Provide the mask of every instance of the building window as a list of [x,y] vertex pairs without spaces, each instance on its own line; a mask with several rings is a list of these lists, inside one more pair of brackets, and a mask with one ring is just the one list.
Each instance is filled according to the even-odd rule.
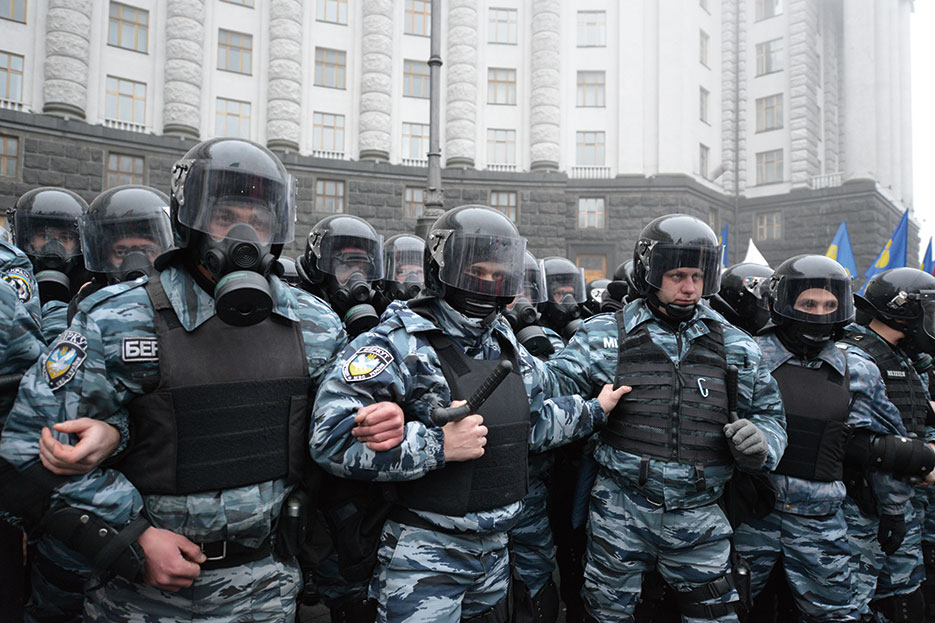
[[250,75],[252,71],[252,35],[220,29],[219,33],[218,54],[218,69],[222,70]]
[[347,25],[347,0],[318,0],[316,19],[319,21]]
[[26,11],[26,0],[0,0],[0,18],[25,23],[26,19],[25,15]]
[[488,129],[487,134],[487,164],[515,164],[516,160],[516,132],[513,130],[501,129]]
[[780,71],[783,69],[783,40],[779,38],[756,45],[757,72],[757,76]]
[[404,33],[421,36],[430,36],[431,24],[431,5],[430,0],[406,0],[405,5],[404,28]]
[[225,137],[250,138],[250,127],[251,103],[223,98],[217,98],[216,113],[216,136]]
[[604,198],[588,197],[580,197],[578,200],[578,228],[605,228],[605,213]]
[[580,166],[604,166],[605,162],[605,133],[592,131],[580,131],[576,133],[576,164]]
[[129,184],[144,184],[144,160],[142,157],[112,153],[108,155],[107,178],[107,187],[110,188],[117,186]]
[[427,159],[429,143],[429,125],[416,123],[403,123],[402,158],[421,160]]
[[314,85],[319,86],[341,89],[345,89],[346,69],[346,52],[323,48],[316,48],[315,53],[315,76]]
[[755,215],[755,220],[756,242],[775,240],[782,240],[782,225],[781,212],[772,212],[770,213],[764,213]]
[[757,21],[770,18],[782,13],[781,4],[781,0],[755,0],[755,20]]
[[517,193],[513,191],[491,191],[489,197],[489,206],[498,210],[509,218],[511,221],[516,222],[517,214]]
[[225,2],[242,6],[249,8],[254,8],[254,0],[222,0]]
[[700,87],[699,94],[699,104],[700,108],[699,112],[701,121],[708,123],[709,120],[708,115],[709,95],[709,91],[703,87]]
[[114,46],[132,50],[139,52],[146,53],[148,48],[148,11],[111,1],[109,12],[109,21],[108,44]]
[[106,80],[107,86],[105,108],[105,115],[107,119],[121,121],[141,125],[145,123],[146,84],[119,78],[108,76]]
[[708,52],[710,36],[703,30],[699,30],[699,57],[700,63],[706,67],[708,67]]
[[429,98],[429,92],[430,84],[428,64],[422,61],[404,60],[404,85],[403,94],[404,96],[420,98]]
[[583,270],[586,283],[596,279],[606,278],[607,272],[607,259],[606,255],[600,254],[578,254],[576,257],[576,265]]
[[759,132],[782,128],[783,126],[783,96],[781,93],[770,96],[756,99],[756,131]]
[[605,107],[605,71],[577,71],[577,107]]
[[708,179],[709,173],[709,157],[710,151],[709,147],[703,144],[699,144],[699,173],[702,178]]
[[756,169],[757,185],[783,182],[783,151],[780,149],[771,151],[756,153]]
[[516,105],[516,69],[494,68],[488,68],[488,95],[487,102],[491,104]]
[[20,102],[22,98],[24,57],[16,54],[0,51],[0,100],[5,100],[13,102]]
[[517,44],[517,11],[514,9],[498,8],[490,8],[488,18],[488,43],[511,44]]
[[579,11],[577,14],[577,47],[606,47],[606,12],[602,11]]
[[316,190],[315,211],[323,213],[344,213],[344,182],[337,180],[317,180],[316,185]]
[[314,112],[313,117],[313,150],[336,152],[344,154],[344,139],[345,119],[344,115],[333,114],[318,112]]
[[15,177],[17,174],[18,152],[18,140],[16,137],[0,135],[0,176],[7,177]]
[[403,211],[403,216],[409,218],[417,218],[422,215],[424,206],[424,189],[417,187],[406,187],[404,192]]

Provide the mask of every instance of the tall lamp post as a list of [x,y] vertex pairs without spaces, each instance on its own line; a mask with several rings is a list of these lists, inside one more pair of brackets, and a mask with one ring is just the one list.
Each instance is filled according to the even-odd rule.
[[418,217],[415,234],[426,240],[430,228],[436,219],[442,215],[444,199],[441,184],[440,117],[440,72],[442,63],[441,56],[441,0],[431,0],[431,22],[430,55],[428,62],[430,73],[430,128],[428,162],[428,178],[427,187],[424,192],[424,207],[422,216]]

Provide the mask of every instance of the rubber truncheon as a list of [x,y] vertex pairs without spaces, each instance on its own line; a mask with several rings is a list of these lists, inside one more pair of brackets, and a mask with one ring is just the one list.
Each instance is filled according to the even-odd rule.
[[737,409],[738,383],[738,377],[739,371],[736,365],[731,364],[727,366],[725,383],[726,381],[726,386],[728,402],[728,415],[730,423],[739,420]]
[[500,360],[497,366],[468,399],[466,404],[458,407],[438,407],[433,410],[431,417],[434,424],[441,427],[450,422],[458,421],[471,414],[476,412],[480,407],[487,400],[513,369],[512,363],[508,360]]

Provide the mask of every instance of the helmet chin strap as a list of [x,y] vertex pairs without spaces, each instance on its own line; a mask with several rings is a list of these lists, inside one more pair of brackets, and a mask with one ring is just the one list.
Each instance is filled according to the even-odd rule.
[[653,310],[661,311],[672,320],[681,322],[690,319],[694,314],[697,303],[689,305],[679,305],[672,303],[663,303],[658,297],[656,288],[646,297],[647,301]]

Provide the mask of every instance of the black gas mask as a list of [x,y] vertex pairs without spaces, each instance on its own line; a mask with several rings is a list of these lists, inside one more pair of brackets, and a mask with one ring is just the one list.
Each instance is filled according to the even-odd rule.
[[255,229],[247,223],[238,223],[231,228],[223,239],[217,240],[206,234],[200,235],[199,252],[200,263],[209,271],[216,281],[214,293],[217,316],[226,323],[235,326],[249,326],[260,322],[271,314],[273,303],[271,291],[267,276],[276,260],[275,256],[271,253],[269,244],[261,243]]
[[107,281],[108,285],[112,285],[134,280],[145,276],[149,276],[155,273],[153,266],[148,253],[141,249],[137,248],[131,248],[125,254],[119,266],[117,266],[115,271],[107,275]]
[[905,336],[899,340],[898,345],[911,359],[915,359],[921,356],[926,355],[930,357],[935,353],[935,341],[925,331],[922,326],[922,320],[916,323],[908,325],[901,325],[894,323],[894,327],[903,332]]
[[505,309],[511,298],[490,296],[455,288],[450,286],[446,288],[444,298],[452,307],[470,318],[480,319],[487,323],[492,322],[496,315]]
[[839,330],[836,324],[819,324],[796,320],[788,320],[776,328],[777,335],[785,347],[795,355],[805,360],[811,360],[816,358],[828,342],[835,338]]
[[56,300],[66,302],[71,299],[71,281],[68,274],[69,270],[74,264],[71,258],[66,258],[67,253],[63,244],[58,239],[52,239],[39,250],[40,255],[32,256],[36,279],[39,289],[40,300],[43,304],[49,301]]
[[572,294],[567,294],[558,302],[550,300],[541,304],[542,317],[545,325],[559,333],[567,343],[582,323],[580,309]]
[[[373,294],[372,284],[362,270],[354,269],[341,284],[334,275],[328,275],[325,279],[325,288],[332,308],[342,320],[350,337],[356,336],[376,326],[380,320],[373,303]],[[370,256],[362,252],[339,253],[335,260],[335,265],[349,267],[355,264],[373,264]]]
[[541,317],[535,306],[526,297],[519,297],[512,306],[504,311],[504,315],[510,324],[519,342],[533,355],[541,358],[545,358],[554,353],[554,349],[548,337],[538,324]]

